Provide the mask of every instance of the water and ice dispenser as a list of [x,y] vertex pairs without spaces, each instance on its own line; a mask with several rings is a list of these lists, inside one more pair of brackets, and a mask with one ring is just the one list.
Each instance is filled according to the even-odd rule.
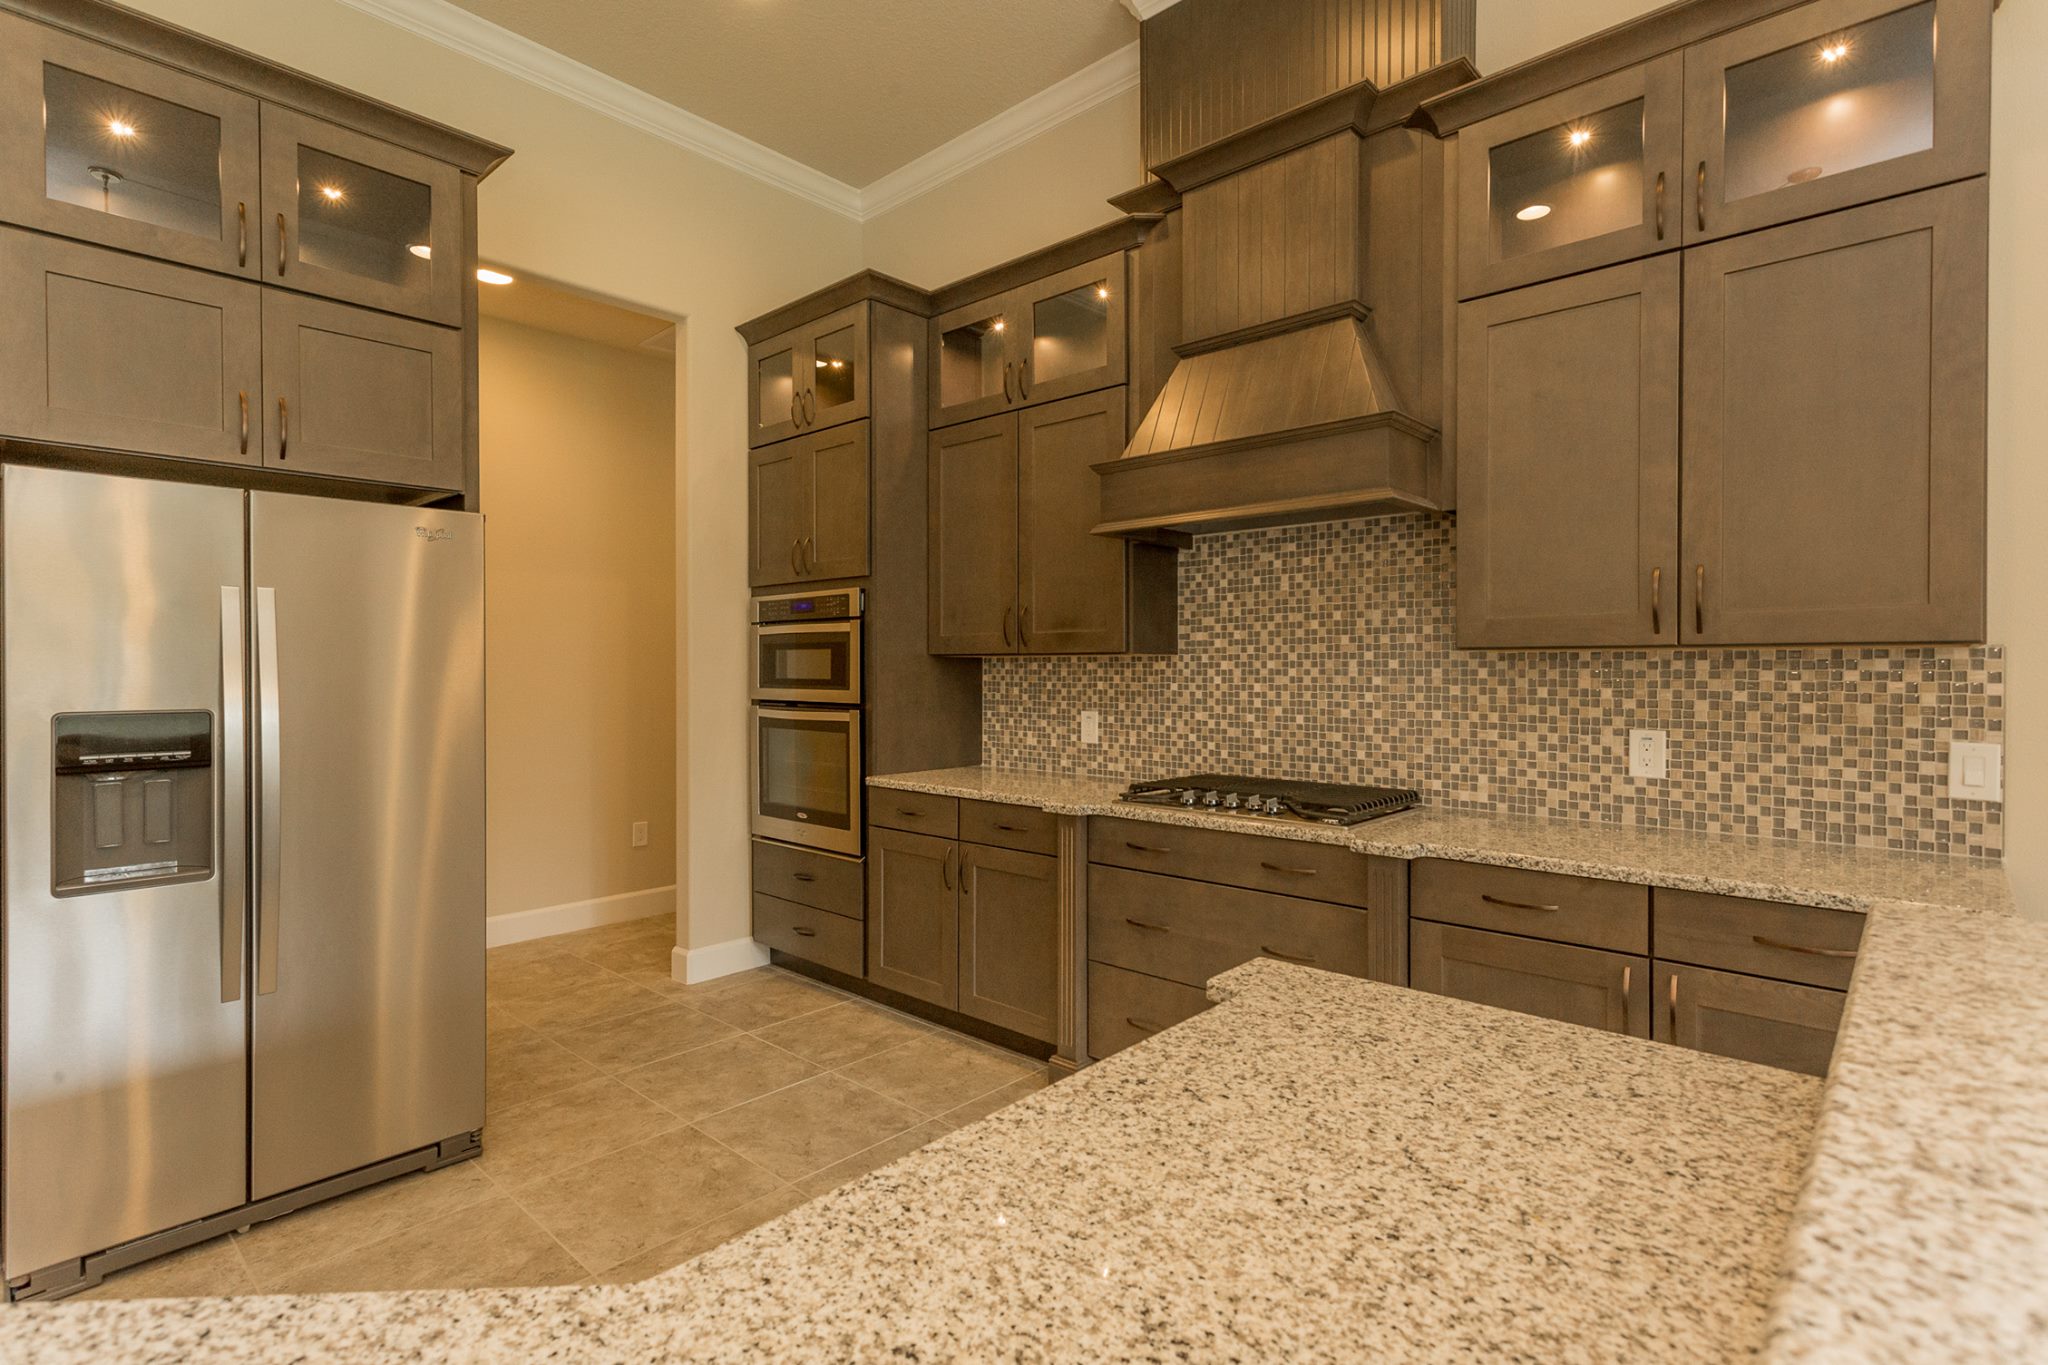
[[207,878],[212,875],[214,855],[214,734],[210,712],[69,713],[54,718],[52,892],[60,897]]

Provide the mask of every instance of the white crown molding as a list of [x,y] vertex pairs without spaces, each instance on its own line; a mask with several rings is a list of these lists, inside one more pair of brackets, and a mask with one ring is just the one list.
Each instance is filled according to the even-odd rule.
[[1140,45],[1134,41],[866,186],[860,193],[860,218],[868,220],[903,204],[1102,103],[1138,86],[1140,78]]
[[861,192],[837,179],[442,0],[340,0],[344,4],[771,185],[856,220],[861,217]]
[[1125,7],[1142,22],[1173,6],[1179,0],[1121,0]]

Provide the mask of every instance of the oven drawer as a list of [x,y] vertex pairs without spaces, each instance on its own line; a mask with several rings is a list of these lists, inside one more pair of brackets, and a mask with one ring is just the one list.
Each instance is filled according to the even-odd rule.
[[756,839],[752,845],[752,889],[787,901],[827,910],[857,920],[864,917],[865,866],[861,859],[838,856]]
[[1804,907],[1660,888],[1654,891],[1656,956],[1660,959],[1839,990],[1848,988],[1864,923],[1861,913]]
[[1369,939],[1367,912],[1284,896],[1096,865],[1089,871],[1088,952],[1091,959],[1202,989],[1212,977],[1262,955],[1360,977],[1368,977]]
[[1410,914],[1417,918],[1642,956],[1649,952],[1649,888],[1631,884],[1486,865],[1423,858],[1412,865]]
[[1211,1005],[1204,991],[1109,965],[1091,962],[1088,975],[1088,1053],[1100,1060],[1206,1010]]
[[1092,862],[1359,907],[1367,906],[1367,858],[1344,846],[1127,819],[1101,818],[1090,820],[1089,857]]
[[958,815],[960,840],[1043,855],[1056,855],[1058,848],[1057,816],[1038,808],[968,799],[960,802]]
[[948,839],[958,838],[960,803],[957,798],[884,788],[874,788],[869,794],[869,822],[879,826]]
[[765,946],[857,978],[863,974],[864,931],[861,922],[827,911],[789,902],[757,892],[753,897],[753,938]]

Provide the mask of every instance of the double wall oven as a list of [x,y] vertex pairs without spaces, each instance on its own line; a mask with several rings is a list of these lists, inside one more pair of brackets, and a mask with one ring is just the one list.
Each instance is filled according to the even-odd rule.
[[756,598],[753,604],[752,735],[753,739],[751,832],[757,836],[852,856],[862,853],[862,590],[844,589],[819,593]]

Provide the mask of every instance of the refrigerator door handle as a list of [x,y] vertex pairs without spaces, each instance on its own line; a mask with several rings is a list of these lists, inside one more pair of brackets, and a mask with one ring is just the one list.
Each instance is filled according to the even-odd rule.
[[246,716],[242,597],[240,587],[223,586],[220,590],[221,741],[219,770],[220,832],[219,845],[220,889],[219,906],[220,992],[221,1004],[241,1000],[243,938],[248,886],[246,818],[247,814]]
[[263,996],[277,991],[281,886],[281,726],[275,588],[255,588],[256,620],[257,791],[256,886],[256,993]]

